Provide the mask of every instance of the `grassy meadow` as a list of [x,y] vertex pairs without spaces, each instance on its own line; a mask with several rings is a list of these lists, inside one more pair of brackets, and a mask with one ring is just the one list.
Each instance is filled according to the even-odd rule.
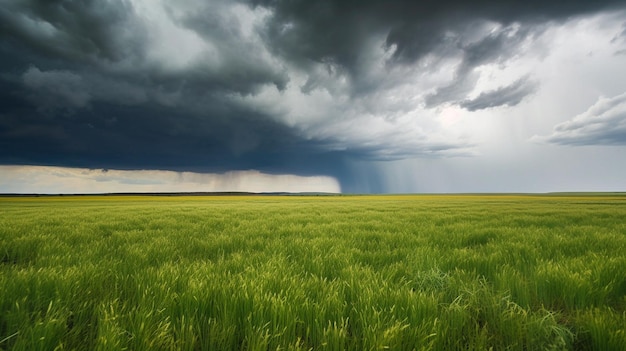
[[0,198],[0,350],[490,350],[626,350],[626,194],[557,194],[553,195],[357,196],[271,196],[157,197],[143,196]]

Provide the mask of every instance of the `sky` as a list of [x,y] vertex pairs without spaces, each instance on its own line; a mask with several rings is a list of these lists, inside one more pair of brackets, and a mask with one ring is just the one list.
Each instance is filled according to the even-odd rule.
[[622,0],[497,0],[381,1],[309,0],[90,0],[86,1],[0,0],[0,193],[73,193],[206,191],[394,193],[626,191],[626,3]]

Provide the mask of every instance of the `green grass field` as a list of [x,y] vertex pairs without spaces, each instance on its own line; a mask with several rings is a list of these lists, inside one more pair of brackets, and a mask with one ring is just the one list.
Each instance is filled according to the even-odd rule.
[[571,195],[365,196],[111,197],[74,197],[0,198],[0,350],[344,350],[626,350],[626,195]]

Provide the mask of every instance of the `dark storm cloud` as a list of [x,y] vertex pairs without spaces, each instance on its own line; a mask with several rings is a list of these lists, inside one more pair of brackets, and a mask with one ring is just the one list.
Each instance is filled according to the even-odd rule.
[[309,79],[302,89],[307,93],[314,89],[326,87],[318,73],[309,67],[315,63],[328,65],[330,76],[345,76],[350,83],[352,95],[366,95],[383,88],[386,83],[379,79],[368,79],[372,68],[368,65],[367,54],[374,38],[384,38],[383,44],[394,54],[386,63],[390,66],[420,63],[427,70],[436,71],[453,59],[458,61],[451,81],[423,98],[425,106],[431,108],[447,103],[460,105],[466,103],[478,80],[477,67],[490,64],[505,67],[510,59],[515,58],[525,43],[529,43],[544,31],[546,23],[561,21],[577,15],[625,6],[622,1],[600,1],[596,2],[580,1],[443,1],[431,2],[409,1],[362,1],[356,2],[334,1],[279,1],[252,1],[255,5],[270,8],[273,14],[266,27],[265,38],[274,53],[287,58],[309,72]]
[[[623,5],[623,1],[394,1],[229,1],[168,3],[164,13],[148,13],[147,8],[159,7],[161,3],[115,0],[93,1],[0,0],[0,163],[31,164],[129,169],[138,168],[208,171],[255,169],[268,172],[335,175],[346,183],[350,178],[349,159],[385,159],[389,149],[399,149],[389,159],[414,155],[443,154],[467,147],[468,142],[447,141],[393,147],[392,132],[387,132],[388,140],[351,145],[350,139],[336,149],[337,135],[314,137],[305,134],[308,123],[287,126],[280,117],[241,102],[267,88],[283,91],[291,84],[294,70],[307,76],[301,91],[308,94],[321,87],[332,93],[328,77],[346,76],[354,95],[375,93],[382,83],[367,74],[372,63],[367,59],[372,47],[381,43],[391,56],[384,61],[390,68],[424,61],[424,69],[436,69],[428,65],[456,59],[454,81],[432,93],[426,100],[428,107],[451,102],[472,110],[492,106],[517,104],[531,89],[524,81],[466,100],[477,81],[475,68],[487,64],[505,65],[522,44],[542,30],[539,24]],[[320,63],[328,72],[318,72]],[[330,116],[339,121],[343,116]]]
[[508,24],[518,21],[535,23],[555,19],[563,19],[574,15],[625,6],[621,0],[587,1],[526,1],[520,0],[498,1],[469,1],[455,0],[430,2],[401,0],[383,1],[367,1],[349,2],[337,0],[308,1],[304,0],[251,0],[254,5],[267,7],[274,10],[273,20],[270,24],[269,33],[272,42],[277,48],[302,59],[310,59],[316,61],[329,60],[350,67],[358,60],[358,54],[372,32],[380,31],[387,34],[387,45],[398,45],[395,57],[413,61],[431,52],[445,40],[447,31],[457,32],[468,24],[478,19]]
[[[477,65],[497,60],[504,55],[511,55],[516,43],[533,33],[532,26],[554,20],[562,20],[576,15],[625,6],[622,0],[593,1],[484,1],[466,1],[454,0],[429,2],[400,0],[384,1],[363,1],[353,2],[326,0],[321,1],[253,0],[253,4],[273,9],[272,19],[267,26],[267,41],[274,51],[303,65],[313,62],[323,62],[337,65],[354,75],[359,73],[362,55],[372,36],[377,34],[384,36],[387,47],[395,47],[394,58],[396,62],[415,62],[429,54],[446,55],[455,50],[460,50],[463,57],[463,62],[457,74],[461,79]],[[489,35],[477,43],[464,46],[458,40],[473,30],[479,21],[491,21],[502,25],[505,31]],[[508,25],[520,23],[525,27],[513,37],[508,36]]]
[[585,112],[568,121],[555,126],[552,134],[545,137],[536,136],[533,140],[537,141],[563,145],[579,146],[592,145],[626,145],[626,93],[610,98],[601,98]]
[[[471,92],[474,88],[478,79],[478,75],[473,69],[484,64],[502,64],[508,59],[515,54],[516,47],[529,37],[534,35],[539,29],[507,27],[491,33],[475,42],[464,45],[460,43],[458,44],[462,52],[462,59],[455,72],[453,81],[448,85],[438,89],[436,92],[426,97],[426,105],[429,107],[434,107],[444,103],[452,103],[459,104],[463,107],[467,94]],[[504,101],[498,105],[507,104]]]
[[3,59],[11,70],[2,72],[1,80],[6,87],[0,112],[0,131],[3,145],[0,162],[7,163],[117,168],[193,169],[211,171],[253,168],[286,173],[293,164],[296,172],[311,173],[306,163],[293,162],[300,153],[311,154],[311,158],[325,163],[323,150],[318,152],[316,144],[303,142],[295,130],[278,124],[269,117],[239,106],[228,99],[229,94],[250,94],[266,83],[283,89],[288,79],[281,67],[276,68],[257,58],[252,44],[238,38],[237,23],[219,21],[221,17],[213,16],[214,27],[205,29],[219,55],[219,64],[210,66],[199,60],[179,69],[170,69],[149,57],[150,28],[139,21],[135,8],[125,1],[88,1],[79,3],[63,1],[6,1],[0,11]]
[[132,7],[125,1],[48,1],[27,0],[23,1],[3,1],[0,10],[0,18],[3,22],[1,29],[4,38],[24,44],[41,53],[68,60],[83,62],[121,61],[141,54],[142,45],[147,34],[130,20],[133,13]]
[[293,130],[248,111],[235,109],[217,118],[207,111],[207,115],[182,113],[170,108],[157,106],[148,107],[125,106],[100,103],[93,103],[91,109],[71,114],[44,116],[37,110],[27,108],[0,114],[0,164],[37,164],[79,167],[124,169],[163,169],[214,172],[255,169],[271,173],[292,171],[307,175],[314,174],[316,166],[329,172],[330,165],[339,159],[336,155],[316,147],[315,143],[307,143]]
[[[240,24],[235,21],[225,21],[218,15],[221,8],[205,8],[204,27],[200,24],[193,26],[195,33],[210,39],[219,64],[207,65],[205,57],[182,69],[171,69],[151,57],[150,43],[159,40],[151,27],[140,17],[144,15],[127,1],[34,1],[8,1],[0,10],[0,20],[4,21],[0,28],[0,35],[16,49],[35,56],[47,66],[68,68],[74,70],[96,70],[110,74],[119,80],[132,80],[144,85],[171,85],[183,81],[189,86],[201,87],[206,90],[220,90],[248,94],[264,84],[273,84],[283,89],[289,79],[282,67],[274,67],[257,57],[256,47],[241,37]],[[171,57],[182,56],[187,52],[176,52],[177,47],[174,41],[162,50],[171,52]]]
[[501,106],[514,106],[518,104],[527,96],[535,92],[536,90],[536,83],[531,81],[526,77],[515,82],[510,85],[491,91],[481,93],[479,96],[473,99],[463,101],[460,106],[470,111],[474,111]]

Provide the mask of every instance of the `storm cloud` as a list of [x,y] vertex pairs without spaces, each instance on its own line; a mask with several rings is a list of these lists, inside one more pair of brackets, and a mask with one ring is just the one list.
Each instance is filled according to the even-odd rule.
[[480,95],[473,99],[463,101],[460,106],[470,111],[474,111],[501,106],[514,106],[518,104],[527,96],[536,91],[536,84],[527,78],[523,78],[515,82],[508,86],[502,87],[492,91],[482,92]]
[[[608,40],[616,53],[624,50],[623,1],[489,1],[471,2],[452,0],[433,2],[399,1],[229,1],[225,0],[172,2],[144,0],[77,1],[0,0],[0,165],[40,165],[131,170],[138,169],[208,172],[255,170],[272,174],[321,175],[338,178],[344,191],[358,191],[359,163],[413,159],[471,158],[479,154],[480,140],[459,127],[460,118],[444,113],[458,107],[470,112],[516,106],[541,90],[540,79],[532,75],[528,56],[540,61],[552,48],[542,40],[552,27],[607,12],[618,30]],[[619,144],[620,136],[609,136],[612,123],[620,122],[619,116],[593,113],[594,117],[604,120],[606,132],[591,132],[588,127],[573,127],[593,117],[578,117],[569,124],[560,124],[548,141],[563,144]]]

